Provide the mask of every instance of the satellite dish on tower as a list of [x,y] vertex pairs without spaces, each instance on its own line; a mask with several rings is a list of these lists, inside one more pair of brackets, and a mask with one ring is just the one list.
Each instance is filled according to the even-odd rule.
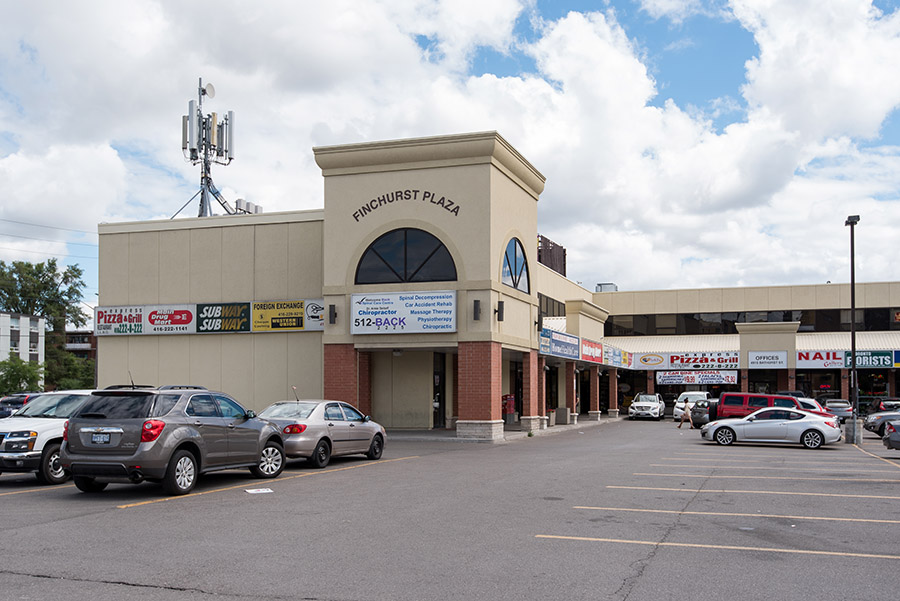
[[208,83],[203,91],[203,93],[211,99],[215,97],[215,89],[212,83]]

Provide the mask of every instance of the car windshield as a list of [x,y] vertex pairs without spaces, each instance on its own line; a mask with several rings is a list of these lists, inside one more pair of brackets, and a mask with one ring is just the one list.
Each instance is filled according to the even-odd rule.
[[296,402],[289,402],[277,403],[266,408],[258,414],[261,418],[275,418],[304,419],[309,417],[318,404],[315,402],[308,402],[298,401]]
[[655,396],[649,395],[640,395],[634,400],[637,402],[657,402],[657,400]]
[[66,418],[71,417],[87,398],[85,394],[76,395],[66,394],[44,394],[36,397],[14,414],[14,417]]
[[110,395],[92,395],[79,411],[77,417],[92,419],[130,419],[137,418],[142,419],[148,417],[153,395],[144,394]]
[[850,408],[851,405],[849,401],[827,401],[826,403],[827,407],[832,408]]

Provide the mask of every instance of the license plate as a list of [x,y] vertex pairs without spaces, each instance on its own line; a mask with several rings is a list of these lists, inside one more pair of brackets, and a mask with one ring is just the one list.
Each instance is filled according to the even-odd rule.
[[110,433],[93,433],[92,435],[91,442],[94,444],[110,444]]

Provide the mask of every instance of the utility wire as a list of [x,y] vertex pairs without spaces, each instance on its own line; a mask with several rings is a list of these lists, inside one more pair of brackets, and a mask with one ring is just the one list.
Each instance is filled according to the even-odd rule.
[[98,244],[81,243],[64,241],[62,240],[55,240],[39,238],[19,235],[3,233],[0,233],[0,236],[13,237],[39,241],[52,242],[60,243],[70,245],[78,245],[91,247],[98,248]]
[[99,257],[92,257],[73,255],[65,254],[61,254],[51,253],[39,251],[32,251],[28,250],[5,247],[0,246],[0,250],[4,250],[14,252],[25,252],[45,255],[46,256],[57,257],[86,259],[97,260]]
[[7,219],[0,218],[0,221],[5,222],[38,227],[76,232],[96,235],[99,233],[95,232],[61,227],[55,226],[50,226],[46,225],[27,222],[18,221]]

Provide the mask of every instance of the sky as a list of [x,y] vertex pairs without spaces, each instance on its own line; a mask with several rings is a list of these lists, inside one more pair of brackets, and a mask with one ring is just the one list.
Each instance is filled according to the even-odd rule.
[[[861,216],[855,231],[856,281],[900,281],[900,114],[900,14],[897,0],[398,0],[262,1],[88,0],[69,2],[0,0],[0,260],[42,261],[56,256],[62,265],[77,264],[85,271],[85,303],[97,300],[97,223],[171,218],[198,191],[200,171],[181,155],[181,119],[201,80],[215,85],[216,97],[204,100],[204,112],[235,112],[235,161],[211,171],[226,200],[242,198],[274,211],[322,208],[324,182],[311,150],[315,146],[496,130],[547,178],[538,206],[538,232],[567,248],[567,276],[591,290],[599,282],[613,282],[622,290],[840,283],[850,279],[849,215]],[[196,217],[196,199],[179,216]]]

